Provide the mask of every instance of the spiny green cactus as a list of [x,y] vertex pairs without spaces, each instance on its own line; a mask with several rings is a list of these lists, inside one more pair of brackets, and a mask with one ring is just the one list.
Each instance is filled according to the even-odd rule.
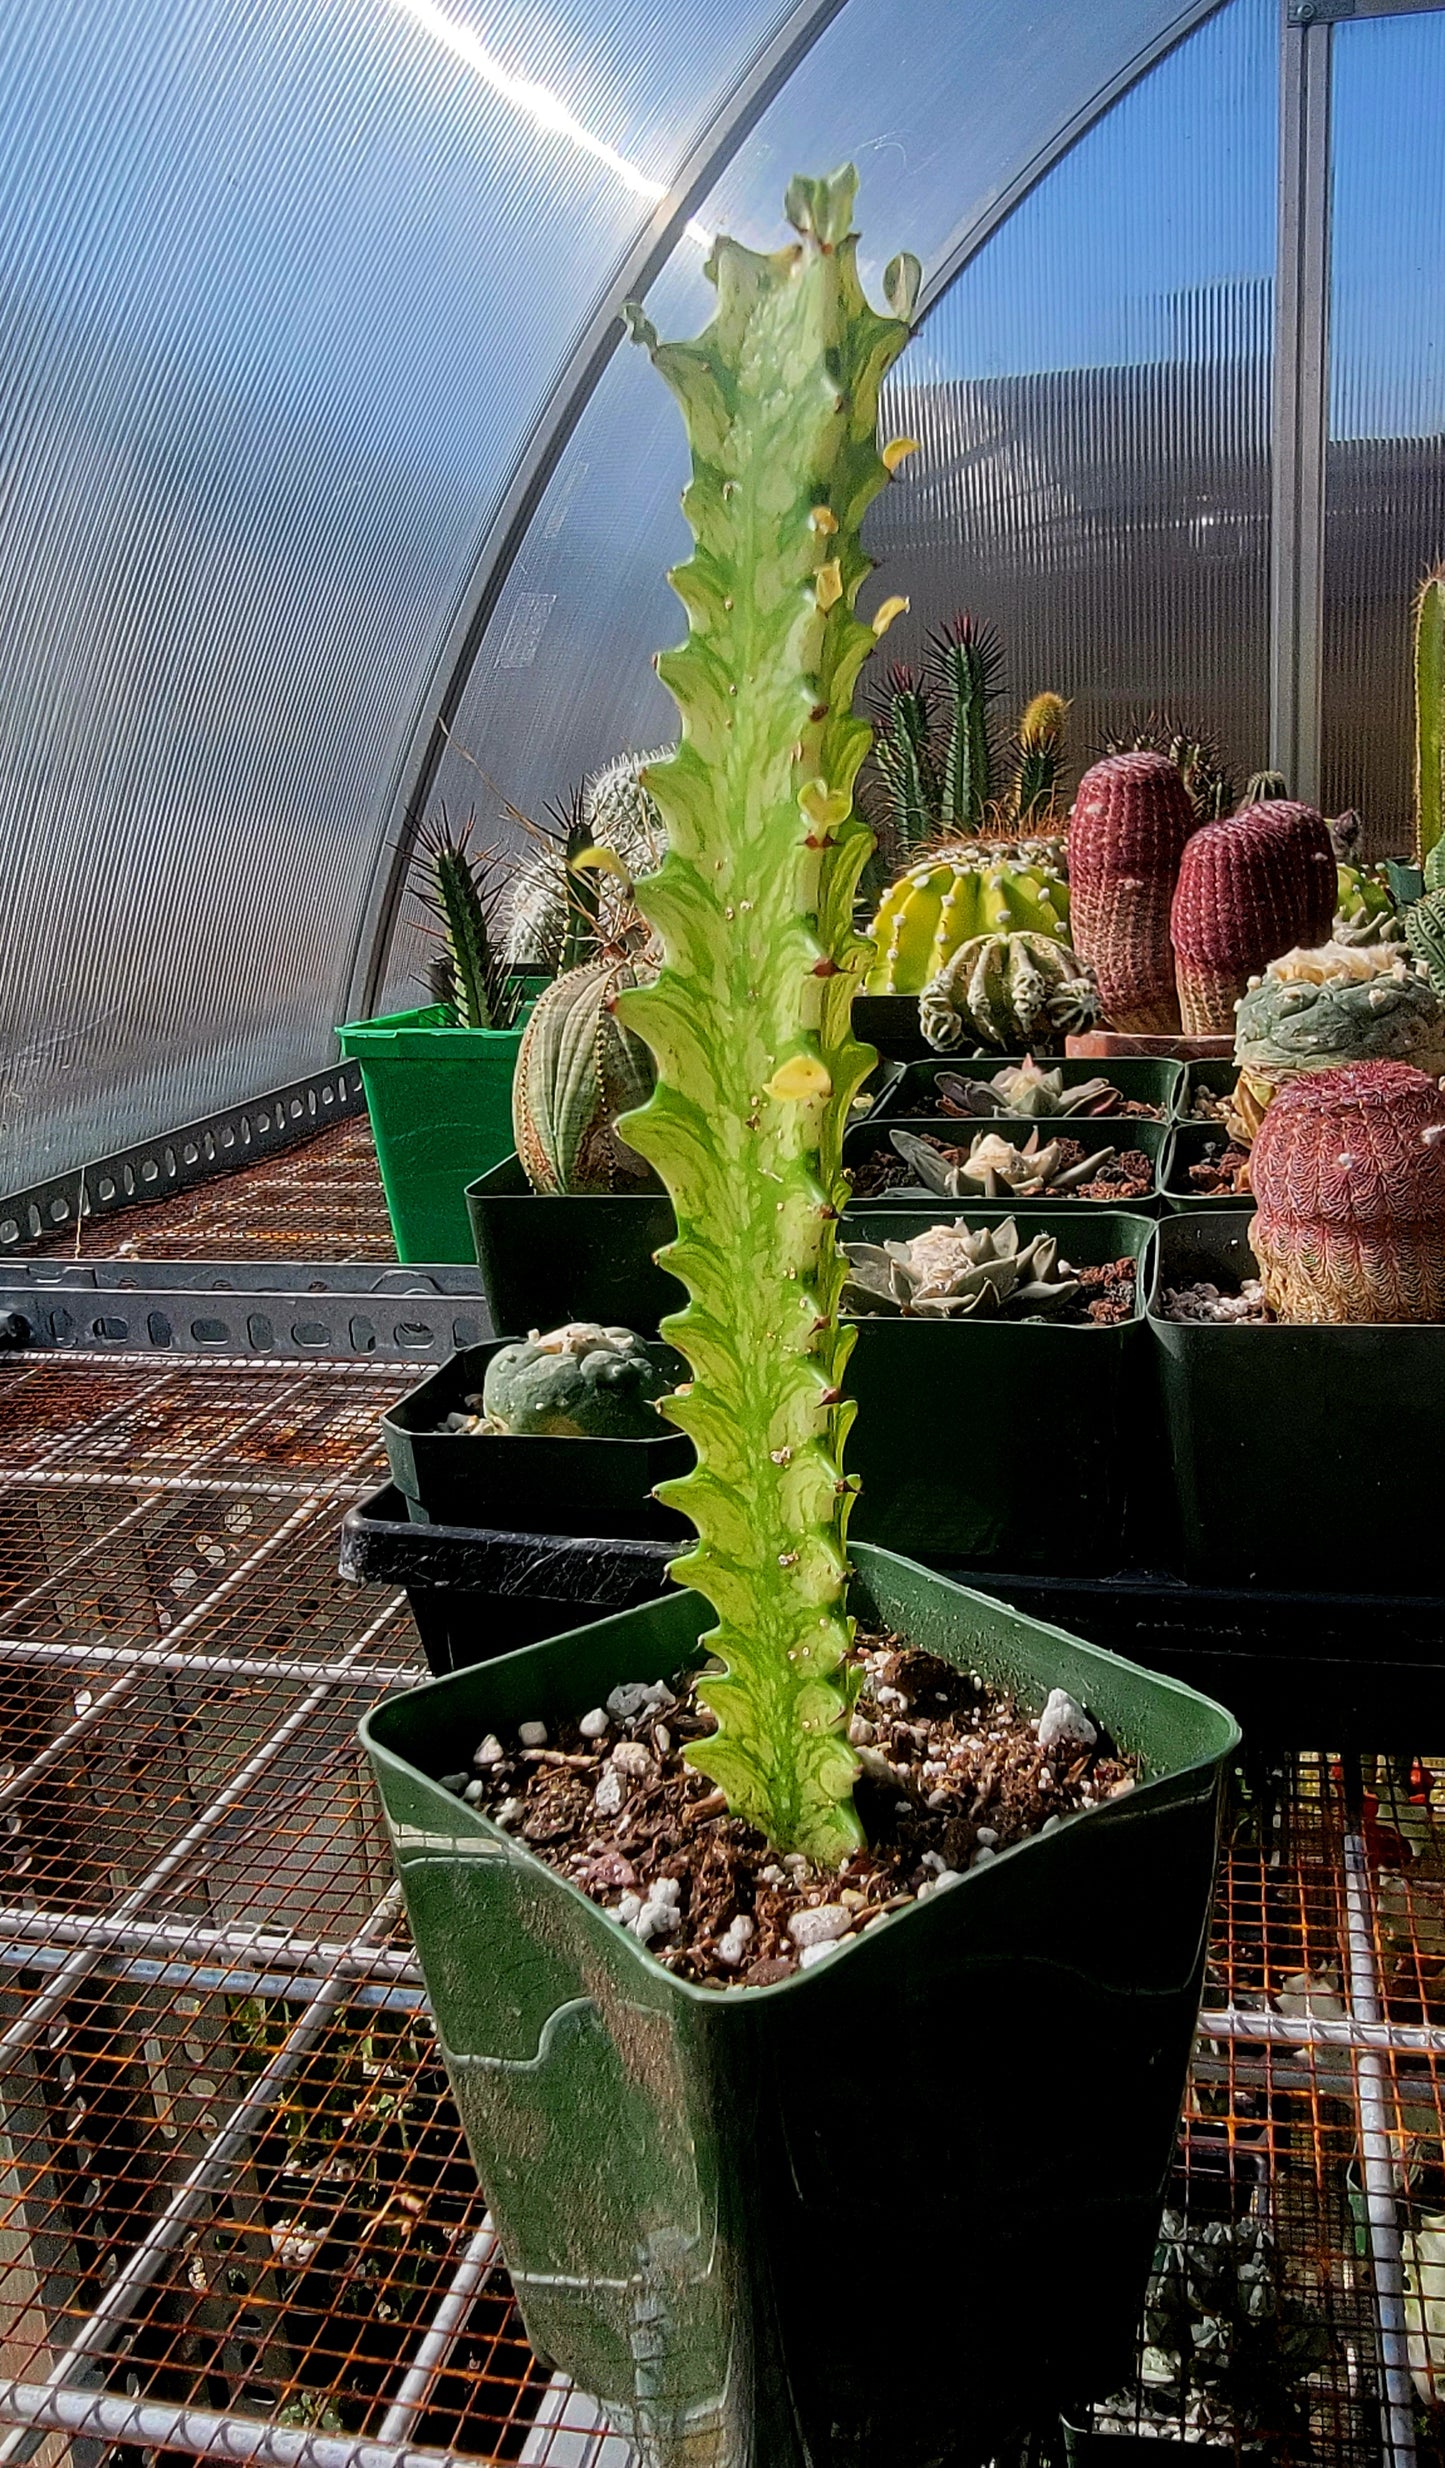
[[532,1188],[543,1196],[626,1191],[650,1185],[652,1177],[644,1159],[618,1134],[618,1116],[643,1102],[651,1090],[653,1076],[649,1051],[617,1016],[619,997],[637,983],[637,972],[626,958],[613,952],[566,973],[545,990],[524,1030],[513,1076],[512,1111],[517,1152]]
[[940,782],[941,822],[946,831],[976,832],[985,824],[993,794],[993,751],[990,707],[1001,691],[1002,650],[996,631],[965,612],[950,620],[930,638],[929,661],[947,716],[947,733]]
[[437,819],[424,820],[416,830],[416,862],[425,873],[425,885],[412,883],[412,894],[438,923],[425,929],[440,947],[430,969],[431,991],[455,1009],[458,1025],[484,1030],[513,1027],[522,1004],[522,992],[493,938],[501,854],[495,847],[473,850],[474,814],[456,828],[444,810]]
[[931,738],[933,700],[928,683],[901,662],[889,668],[889,692],[877,700],[878,724],[874,747],[875,761],[886,790],[893,837],[898,857],[907,858],[938,831],[940,788]]
[[[616,947],[633,948],[638,938],[631,879],[651,871],[660,859],[663,841],[662,819],[640,779],[641,770],[669,749],[651,753],[625,752],[594,775],[563,804],[549,807],[550,827],[527,826],[534,842],[516,869],[511,895],[508,952],[512,964],[559,974]],[[587,864],[600,853],[603,864]]]
[[1021,827],[1037,828],[1056,813],[1061,793],[1067,729],[1068,706],[1063,697],[1048,691],[1033,696],[1021,716],[1016,743],[1016,765],[1012,799],[1012,820]]
[[1424,865],[1445,834],[1445,566],[1436,567],[1422,579],[1415,603],[1414,659],[1416,727],[1415,741],[1415,792],[1417,859]]
[[846,1524],[852,1494],[840,1461],[851,1412],[841,1393],[851,1336],[839,1324],[842,1129],[873,1055],[851,1036],[851,998],[868,949],[851,931],[852,901],[872,839],[852,800],[871,731],[851,710],[855,685],[876,633],[852,613],[867,566],[857,527],[906,442],[880,456],[875,436],[881,382],[905,343],[921,273],[914,259],[894,259],[884,278],[893,317],[877,315],[861,292],[850,225],[857,176],[850,166],[825,179],[794,179],[785,202],[798,242],[767,256],[720,236],[708,261],[718,310],[697,341],[664,345],[638,310],[629,321],[681,405],[693,455],[684,504],[696,552],[671,578],[689,616],[689,640],[657,661],[683,720],[679,750],[647,775],[668,827],[668,853],[637,895],[664,951],[657,985],[626,996],[620,1008],[658,1060],[656,1093],[621,1128],[661,1174],[675,1205],[679,1238],[662,1255],[691,1298],[666,1328],[693,1372],[666,1410],[697,1446],[697,1468],[660,1492],[693,1520],[698,1540],[671,1572],[707,1597],[719,1619],[705,1641],[726,1668],[699,1683],[719,1729],[687,1753],[776,1847],[833,1863],[863,1840],[851,1793],[858,1766],[847,1740]]
[[876,953],[863,986],[869,994],[917,994],[944,969],[962,943],[985,933],[1025,930],[1062,939],[1069,929],[1069,894],[1062,853],[1057,843],[960,840],[919,859],[887,889],[868,931]]
[[1246,785],[1242,802],[1246,807],[1261,803],[1286,800],[1290,797],[1286,776],[1278,770],[1264,769],[1251,774]]
[[1405,939],[1417,962],[1423,963],[1432,990],[1438,1001],[1445,1005],[1445,888],[1427,892],[1405,910],[1403,920]]

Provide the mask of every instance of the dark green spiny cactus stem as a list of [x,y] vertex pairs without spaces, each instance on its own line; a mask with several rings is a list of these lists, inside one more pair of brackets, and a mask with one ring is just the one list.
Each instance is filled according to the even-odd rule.
[[874,747],[874,758],[885,787],[897,862],[903,863],[938,831],[940,805],[940,782],[930,739],[933,699],[926,683],[900,662],[889,669],[889,692],[878,703],[879,724]]
[[1286,776],[1278,770],[1264,769],[1250,775],[1244,791],[1243,806],[1248,807],[1258,803],[1271,802],[1289,799],[1289,790]]
[[1042,825],[1054,816],[1060,803],[1067,727],[1068,705],[1060,695],[1047,691],[1033,696],[1021,716],[1016,744],[1016,765],[1012,804],[1012,819],[1018,827]]
[[905,343],[920,276],[915,260],[895,259],[884,280],[892,318],[874,313],[859,286],[851,218],[857,178],[850,166],[823,180],[795,179],[785,201],[798,243],[769,256],[719,237],[708,263],[718,310],[697,341],[664,345],[638,310],[629,321],[682,406],[693,457],[684,503],[696,551],[671,579],[689,614],[689,640],[657,663],[682,715],[682,744],[646,778],[668,825],[668,854],[637,895],[665,954],[658,981],[617,1006],[657,1056],[656,1093],[619,1128],[660,1173],[675,1204],[679,1238],[662,1256],[691,1298],[666,1328],[693,1372],[666,1410],[697,1446],[697,1468],[661,1492],[696,1525],[697,1541],[671,1572],[707,1597],[719,1619],[706,1641],[726,1669],[700,1686],[719,1728],[688,1754],[777,1848],[833,1863],[863,1840],[851,1793],[858,1765],[847,1740],[846,1530],[851,1491],[840,1462],[851,1410],[840,1394],[851,1338],[839,1324],[842,1129],[873,1056],[850,1033],[851,997],[869,952],[850,926],[855,890],[872,838],[852,799],[871,730],[851,709],[860,669],[896,602],[867,627],[852,612],[867,566],[858,524],[905,446],[878,452],[879,385]]
[[439,924],[428,930],[442,946],[431,975],[434,988],[445,983],[460,1026],[493,1030],[513,1026],[522,998],[493,937],[493,912],[496,906],[502,858],[498,848],[472,849],[475,815],[455,828],[444,810],[438,819],[421,822],[417,830],[416,855],[427,876],[426,887],[412,885],[414,895]]
[[929,639],[929,672],[946,710],[948,731],[941,772],[941,825],[944,830],[977,832],[986,820],[993,793],[993,752],[990,707],[1001,691],[1002,650],[995,630],[966,613],[954,618]]
[[1427,892],[1403,911],[1403,926],[1406,942],[1415,959],[1423,964],[1427,972],[1430,986],[1438,1001],[1445,1005],[1445,889],[1434,889]]
[[601,955],[602,945],[600,922],[601,890],[599,873],[593,868],[579,864],[580,859],[595,854],[597,844],[586,816],[585,789],[579,786],[566,805],[550,809],[560,837],[565,873],[566,908],[559,976]]

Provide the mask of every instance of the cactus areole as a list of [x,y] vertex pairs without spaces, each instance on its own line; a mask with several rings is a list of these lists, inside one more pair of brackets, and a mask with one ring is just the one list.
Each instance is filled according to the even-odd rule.
[[657,1058],[657,1089],[621,1129],[661,1175],[676,1207],[678,1238],[662,1256],[691,1299],[665,1327],[693,1374],[664,1410],[695,1442],[697,1467],[660,1493],[693,1521],[698,1538],[671,1573],[706,1596],[719,1617],[706,1642],[726,1668],[700,1685],[719,1727],[691,1757],[776,1847],[834,1863],[864,1839],[851,1796],[858,1766],[848,1741],[846,1528],[851,1496],[841,1457],[851,1413],[840,1392],[851,1339],[838,1320],[845,1265],[836,1239],[843,1125],[874,1056],[851,1036],[851,997],[872,952],[851,930],[854,893],[873,838],[852,802],[871,730],[851,711],[855,684],[881,625],[860,622],[853,601],[870,566],[857,536],[863,513],[906,448],[878,450],[879,386],[906,341],[920,273],[913,259],[895,259],[884,278],[893,317],[874,312],[860,287],[850,226],[857,178],[850,166],[822,180],[795,179],[785,202],[797,243],[769,256],[719,237],[708,263],[718,311],[697,341],[665,345],[635,309],[629,323],[681,404],[693,456],[684,502],[696,553],[670,578],[689,615],[689,640],[656,663],[681,715],[681,744],[646,776],[668,829],[667,855],[636,896],[664,951],[656,985],[624,995],[617,1008]]

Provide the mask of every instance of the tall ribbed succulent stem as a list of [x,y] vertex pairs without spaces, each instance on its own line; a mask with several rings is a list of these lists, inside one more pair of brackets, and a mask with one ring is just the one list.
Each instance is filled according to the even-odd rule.
[[875,749],[877,765],[887,789],[898,863],[905,861],[935,833],[938,827],[940,789],[931,743],[931,698],[926,684],[901,662],[889,670],[889,694],[880,708],[880,722]]
[[595,853],[597,844],[585,811],[585,791],[579,788],[558,817],[561,826],[566,906],[559,976],[599,956],[602,945],[600,925],[601,885],[599,871],[578,861]]
[[1060,796],[1066,737],[1068,705],[1060,695],[1046,691],[1033,697],[1024,710],[1019,724],[1013,806],[1014,821],[1020,826],[1044,824],[1054,814]]
[[1445,834],[1445,569],[1443,565],[1426,576],[1420,585],[1415,608],[1414,657],[1416,717],[1415,768],[1417,855],[1422,865]]
[[494,847],[475,852],[470,841],[476,818],[471,817],[457,830],[444,812],[438,821],[425,821],[417,831],[417,854],[426,871],[426,888],[416,887],[416,896],[438,921],[444,971],[433,982],[446,984],[461,1026],[487,1029],[511,1026],[519,1004],[493,933],[491,912],[500,854]]
[[992,738],[989,705],[999,696],[1002,653],[996,633],[966,613],[951,620],[930,639],[930,669],[947,715],[947,737],[941,772],[941,822],[944,829],[977,832],[986,819],[993,791]]
[[850,1033],[854,982],[869,953],[850,928],[855,886],[872,843],[851,796],[871,732],[851,711],[856,678],[876,636],[852,611],[867,565],[857,526],[888,474],[875,435],[880,382],[904,344],[919,274],[914,260],[895,260],[884,281],[894,318],[873,312],[858,283],[850,223],[857,178],[850,166],[823,180],[794,180],[785,205],[799,243],[767,256],[720,237],[709,261],[718,312],[695,343],[663,344],[636,310],[630,322],[681,404],[693,453],[684,502],[696,553],[671,579],[689,614],[689,641],[657,662],[682,716],[682,744],[646,780],[668,824],[668,854],[636,893],[664,948],[659,981],[618,1004],[658,1060],[656,1094],[619,1127],[663,1177],[678,1215],[678,1239],[663,1255],[691,1299],[665,1326],[693,1373],[666,1411],[696,1443],[698,1466],[663,1492],[698,1531],[672,1574],[704,1595],[719,1617],[706,1642],[726,1667],[700,1687],[720,1727],[688,1753],[777,1848],[834,1862],[862,1839],[851,1797],[857,1762],[847,1741],[846,1482],[840,1460],[851,1411],[840,1395],[851,1339],[838,1320],[845,1269],[836,1238],[843,1124],[873,1056]]

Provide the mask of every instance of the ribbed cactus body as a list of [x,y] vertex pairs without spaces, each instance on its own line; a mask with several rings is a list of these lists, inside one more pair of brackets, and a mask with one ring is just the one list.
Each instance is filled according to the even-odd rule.
[[1180,1028],[1170,929],[1171,903],[1185,845],[1195,825],[1195,815],[1178,769],[1163,753],[1139,751],[1107,757],[1084,775],[1070,820],[1068,841],[1072,940],[1076,952],[1094,971],[1104,1020],[1115,1029],[1144,1034],[1171,1034]]
[[1258,1206],[1251,1233],[1266,1299],[1279,1318],[1297,1322],[1409,1322],[1445,1318],[1445,1096],[1434,1079],[1406,1064],[1380,1060],[1301,1076],[1281,1090],[1263,1119],[1251,1153],[1251,1181]]
[[888,888],[869,932],[877,954],[863,984],[870,994],[918,994],[941,971],[964,942],[986,933],[1026,931],[1066,938],[1069,924],[1069,888],[1061,868],[1051,864],[1046,843],[1035,856],[1025,845],[967,841],[920,860]]
[[522,1038],[513,1080],[513,1123],[518,1154],[533,1190],[545,1195],[626,1190],[651,1183],[647,1163],[616,1134],[617,1115],[646,1101],[656,1076],[647,1047],[615,1016],[615,999],[640,981],[628,962],[602,958],[571,971],[549,987],[538,1002]]
[[965,943],[919,997],[919,1023],[925,1039],[937,1052],[968,1051],[980,1045],[1002,1051],[1058,1049],[1067,1034],[1085,1030],[1098,1015],[1097,991],[1090,975],[1070,947],[1051,937],[1021,932],[978,936]]
[[1285,951],[1327,940],[1334,906],[1335,860],[1324,820],[1311,809],[1280,799],[1257,804],[1193,833],[1185,845],[1170,913],[1176,981],[1183,1027],[1190,1035],[1231,1035],[1236,1007],[1252,976]]
[[1445,889],[1428,891],[1405,910],[1403,922],[1405,940],[1414,958],[1424,966],[1432,989],[1438,1000],[1445,1004]]

